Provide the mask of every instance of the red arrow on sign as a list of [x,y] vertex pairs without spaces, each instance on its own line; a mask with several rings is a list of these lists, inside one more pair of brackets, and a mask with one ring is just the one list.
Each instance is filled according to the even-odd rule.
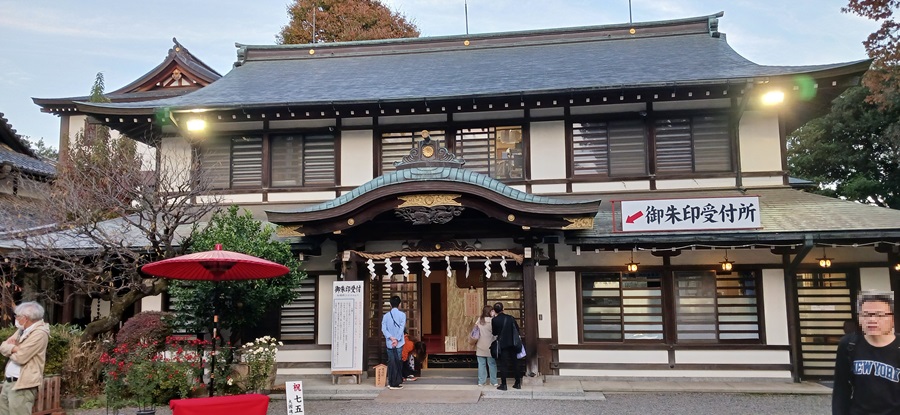
[[643,211],[639,211],[634,214],[627,217],[626,222],[628,224],[632,224],[638,219],[643,216]]

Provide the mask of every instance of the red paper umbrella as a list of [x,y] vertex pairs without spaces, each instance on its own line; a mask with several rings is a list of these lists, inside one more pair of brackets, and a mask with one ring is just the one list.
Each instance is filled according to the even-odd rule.
[[271,278],[286,275],[289,271],[289,267],[253,256],[235,252],[223,250],[221,244],[217,244],[215,250],[195,253],[158,261],[144,265],[141,270],[146,274],[164,278],[185,280],[218,281],[249,280]]

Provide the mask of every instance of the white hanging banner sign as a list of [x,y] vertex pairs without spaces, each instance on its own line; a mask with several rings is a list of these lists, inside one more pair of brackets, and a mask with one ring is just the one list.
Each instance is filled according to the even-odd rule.
[[363,281],[335,281],[333,287],[332,335],[331,356],[331,369],[333,374],[340,373],[345,374],[362,371],[363,342],[363,319],[364,315],[363,298]]
[[678,199],[646,200],[620,201],[620,210],[617,214],[621,219],[616,218],[614,223],[621,224],[619,231],[626,232],[653,231],[678,231],[756,229],[761,228],[759,196],[747,196],[745,197],[733,197]]

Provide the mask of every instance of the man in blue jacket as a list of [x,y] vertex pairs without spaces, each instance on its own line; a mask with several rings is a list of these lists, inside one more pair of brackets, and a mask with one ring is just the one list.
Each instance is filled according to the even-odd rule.
[[405,342],[404,337],[404,331],[407,319],[406,314],[398,309],[402,299],[398,296],[393,296],[390,300],[391,310],[385,313],[382,320],[381,330],[386,340],[386,350],[388,357],[388,386],[390,390],[402,389],[402,363],[401,354],[402,348]]

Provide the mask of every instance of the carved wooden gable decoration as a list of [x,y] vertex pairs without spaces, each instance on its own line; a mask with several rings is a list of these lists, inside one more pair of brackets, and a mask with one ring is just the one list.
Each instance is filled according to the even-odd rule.
[[396,170],[379,177],[331,201],[294,211],[267,211],[268,221],[280,225],[279,235],[306,236],[340,233],[367,223],[383,213],[390,212],[408,226],[433,225],[446,225],[463,216],[470,210],[480,212],[479,218],[487,217],[494,221],[525,231],[532,229],[569,230],[593,228],[600,200],[584,201],[558,200],[526,193],[512,188],[488,176],[463,168],[465,161],[452,153],[437,140],[432,140],[428,131],[422,131],[422,137],[402,160],[396,163]]

